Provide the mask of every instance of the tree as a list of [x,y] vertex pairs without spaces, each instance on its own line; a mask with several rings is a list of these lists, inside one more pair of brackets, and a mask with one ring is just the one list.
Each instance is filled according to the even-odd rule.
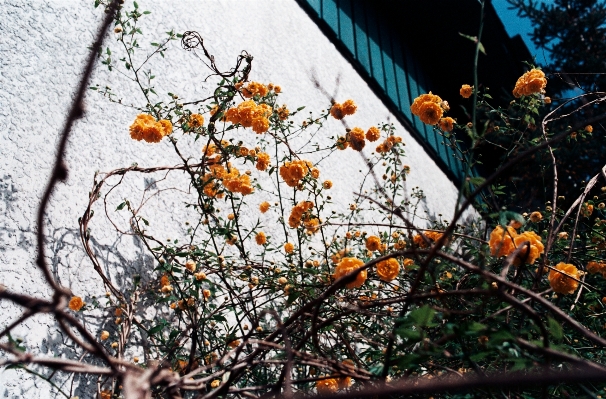
[[[557,146],[558,158],[557,162],[559,177],[558,184],[563,195],[568,196],[567,203],[572,201],[573,194],[583,187],[583,183],[600,170],[606,161],[604,150],[606,144],[604,127],[600,122],[606,118],[606,105],[599,99],[606,88],[606,76],[603,72],[606,65],[606,3],[598,0],[556,0],[552,3],[529,0],[507,0],[511,5],[516,8],[519,16],[530,19],[534,28],[531,37],[537,47],[547,52],[547,63],[541,66],[549,78],[549,88],[547,94],[552,100],[551,110],[562,105],[563,111],[572,115],[554,122],[557,131],[569,130],[570,136]],[[525,180],[540,179],[548,183],[553,180],[550,171],[546,176],[537,163],[529,162],[527,166],[528,173]],[[538,193],[532,205],[537,205],[549,200],[543,193]],[[582,128],[593,123],[596,127],[592,135]],[[542,116],[551,109],[545,107]],[[540,57],[535,63],[542,63]]]
[[537,47],[548,51],[548,63],[543,67],[551,73],[553,78],[550,82],[550,91],[554,94],[563,94],[569,90],[579,89],[585,92],[602,91],[606,86],[606,74],[601,72],[606,68],[606,2],[597,0],[555,0],[552,4],[533,0],[506,0],[516,8],[519,16],[527,18],[532,22],[534,29],[531,35],[531,39]]

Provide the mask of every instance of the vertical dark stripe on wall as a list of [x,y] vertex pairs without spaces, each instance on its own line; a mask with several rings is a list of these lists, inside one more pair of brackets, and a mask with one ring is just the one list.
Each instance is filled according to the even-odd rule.
[[386,89],[382,57],[382,50],[380,46],[380,42],[379,31],[376,18],[371,18],[370,13],[367,13],[367,23],[369,44],[369,48],[371,64],[371,75],[384,90]]
[[[416,78],[416,68],[415,64],[412,59],[408,56],[406,56],[406,68],[411,100],[419,96],[420,94],[420,90],[418,81]],[[428,143],[427,139],[422,122],[416,117],[412,117],[411,121],[415,127],[425,140]]]
[[381,41],[382,54],[383,68],[386,85],[386,93],[394,103],[401,109],[399,106],[399,100],[397,91],[397,87],[395,79],[394,63],[393,58],[391,40],[392,42],[391,36],[384,24],[379,24]]
[[321,14],[321,0],[306,0],[307,2],[312,8],[316,13],[319,17]]
[[351,53],[354,57],[356,53],[356,48],[354,36],[354,30],[351,5],[351,0],[339,0],[339,19],[338,23],[339,27],[339,37],[343,43]]
[[338,11],[337,7],[336,0],[322,0],[321,5],[322,3],[322,17],[328,24],[334,32],[338,35],[339,30],[338,25]]
[[354,26],[355,30],[356,52],[356,58],[365,70],[370,73],[370,61],[368,40],[366,24],[366,13],[364,9],[364,5],[362,2],[354,0],[353,4]]
[[402,113],[410,120],[412,120],[412,114],[410,110],[411,103],[406,74],[405,65],[402,52],[401,44],[396,41],[392,41],[392,46],[394,57],[394,66],[398,90],[399,102],[399,107]]

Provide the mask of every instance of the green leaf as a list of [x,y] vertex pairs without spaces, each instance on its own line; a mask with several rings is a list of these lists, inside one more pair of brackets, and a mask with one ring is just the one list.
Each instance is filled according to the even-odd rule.
[[160,324],[158,325],[157,325],[148,330],[147,333],[149,335],[153,335],[159,332],[164,328],[164,324]]
[[474,354],[469,357],[471,361],[477,362],[485,358],[490,355],[491,352],[479,352],[481,353]]
[[481,42],[477,45],[479,46],[479,51],[485,55],[487,55],[487,54],[484,47],[482,43]]
[[472,36],[466,35],[460,32],[459,31],[459,35],[465,38],[466,38],[476,44],[478,44],[479,49],[479,51],[486,55],[486,52],[484,47],[482,43],[480,42],[478,43],[478,40],[476,36]]
[[550,317],[548,319],[549,330],[554,337],[558,340],[561,340],[563,337],[563,331],[561,325],[554,319]]
[[477,176],[478,177],[471,177],[469,181],[470,181],[472,185],[478,186],[482,185],[485,181],[485,178]]
[[396,363],[400,369],[408,369],[419,364],[422,358],[418,355],[414,354],[409,354],[399,357],[396,362]]
[[139,7],[137,2],[135,1],[132,3],[134,4],[134,8],[137,9],[139,8],[137,7]]
[[148,225],[149,227],[149,222],[144,218],[142,217],[141,219],[147,227]]
[[15,349],[21,352],[25,352],[26,350],[25,346],[22,345],[22,341],[19,339],[15,340],[11,335],[10,333],[7,334],[9,342],[14,348]]
[[120,211],[121,210],[125,207],[126,203],[127,202],[122,202],[121,205],[120,203],[116,209],[116,211]]
[[288,296],[287,301],[287,305],[289,305],[293,303],[296,299],[300,297],[301,293],[299,292],[293,292]]
[[413,341],[417,341],[421,340],[422,336],[420,331],[407,328],[401,328],[396,331],[397,335],[398,335],[403,338],[406,338]]
[[526,360],[528,359],[518,358],[514,360],[513,359],[514,364],[512,368],[511,367],[511,371],[516,371],[523,370],[529,367],[531,365],[527,364],[530,363]]
[[468,331],[478,332],[486,329],[488,327],[485,325],[477,322],[473,322],[468,325]]
[[422,307],[411,311],[409,316],[417,327],[429,327],[437,325],[431,322],[437,312],[431,308],[427,305]]
[[511,333],[507,331],[502,330],[494,333],[490,335],[490,343],[495,343],[499,342],[506,341],[514,340],[515,338]]

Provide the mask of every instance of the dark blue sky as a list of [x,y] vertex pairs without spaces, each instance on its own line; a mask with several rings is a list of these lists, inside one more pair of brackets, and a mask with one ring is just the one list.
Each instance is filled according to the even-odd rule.
[[[530,39],[530,34],[532,31],[532,27],[528,19],[518,17],[515,10],[509,10],[508,7],[511,7],[506,0],[493,0],[492,3],[494,7],[504,24],[507,31],[510,36],[520,34],[526,43],[532,55],[536,57],[537,61],[542,64],[546,64],[543,52],[536,48]],[[554,0],[542,0],[542,3],[552,4]]]

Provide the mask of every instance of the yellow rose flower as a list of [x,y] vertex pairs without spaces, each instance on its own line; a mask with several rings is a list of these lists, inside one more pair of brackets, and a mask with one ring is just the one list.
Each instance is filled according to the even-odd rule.
[[460,95],[464,98],[466,99],[470,97],[473,93],[473,86],[467,85],[469,84],[465,84],[461,86],[460,91]]
[[326,379],[318,380],[316,383],[316,389],[319,394],[331,394],[335,392],[339,389],[339,384],[337,380],[333,378],[324,378]]
[[381,280],[388,282],[394,280],[400,272],[400,264],[395,258],[391,258],[386,260],[382,261],[377,264],[377,274]]
[[371,236],[366,239],[366,244],[365,242],[366,248],[370,251],[376,251],[380,249],[381,247],[381,241],[379,237],[375,236]]
[[[357,258],[345,257],[338,264],[336,268],[334,276],[335,280],[336,280],[359,268],[364,265],[363,261]],[[358,288],[363,285],[367,278],[367,270],[363,270],[358,272],[355,278],[355,280],[345,285],[350,289],[354,288]]]
[[74,311],[80,311],[84,305],[85,304],[79,296],[73,296],[70,300],[68,305],[69,309],[73,310]]
[[513,91],[513,95],[517,98],[524,96],[528,96],[533,94],[538,93],[544,92],[547,82],[545,75],[541,70],[536,69],[532,69],[521,76],[516,82],[515,87]]
[[561,294],[573,294],[576,290],[579,283],[568,276],[575,277],[578,281],[580,274],[577,268],[574,265],[561,262],[554,267],[559,271],[550,270],[548,277],[550,285],[554,292]]
[[259,245],[264,245],[266,242],[267,241],[266,236],[264,232],[260,232],[256,234],[255,239],[256,243]]

